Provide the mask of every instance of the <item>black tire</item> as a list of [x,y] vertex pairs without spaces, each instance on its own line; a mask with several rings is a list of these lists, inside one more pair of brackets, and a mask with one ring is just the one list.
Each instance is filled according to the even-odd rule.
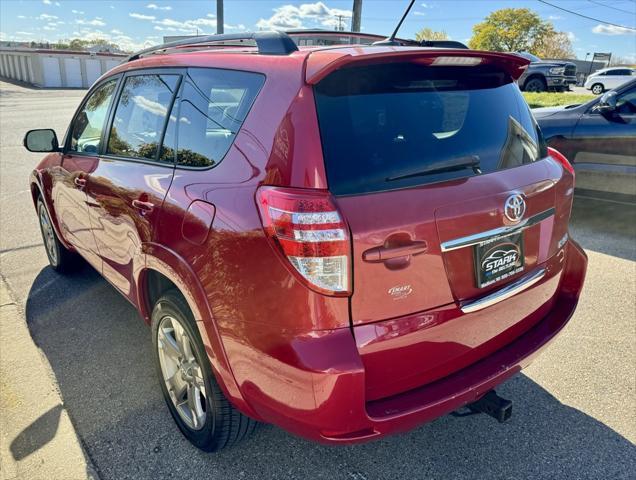
[[[81,263],[80,257],[74,252],[68,250],[60,241],[54,228],[49,214],[40,196],[37,201],[37,210],[39,223],[45,249],[51,268],[60,273],[71,273],[76,270]],[[48,221],[48,226],[44,223]]]
[[595,83],[591,88],[592,93],[596,95],[600,95],[605,91],[604,86],[603,84],[599,83]]
[[[244,415],[234,408],[224,395],[214,376],[193,316],[183,296],[176,290],[169,290],[156,303],[152,312],[152,330],[153,352],[158,378],[165,401],[173,418],[183,435],[196,447],[207,452],[214,452],[233,445],[245,439],[251,435],[257,426],[258,422]],[[192,353],[202,371],[206,395],[198,398],[205,404],[205,420],[200,428],[196,429],[190,427],[183,419],[172,399],[168,390],[161,365],[159,349],[159,329],[165,319],[176,320],[184,330],[189,338],[192,349]]]
[[547,90],[547,85],[544,79],[540,77],[532,77],[525,83],[524,87],[524,91],[533,92],[543,92]]

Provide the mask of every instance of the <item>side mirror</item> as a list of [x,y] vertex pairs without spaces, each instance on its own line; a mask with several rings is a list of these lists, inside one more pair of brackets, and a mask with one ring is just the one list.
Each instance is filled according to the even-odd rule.
[[610,113],[615,111],[617,107],[617,95],[615,91],[611,91],[604,94],[596,105],[595,110],[601,113]]
[[51,129],[37,129],[28,131],[24,137],[23,144],[26,149],[31,152],[54,152],[59,151],[59,143],[55,131]]

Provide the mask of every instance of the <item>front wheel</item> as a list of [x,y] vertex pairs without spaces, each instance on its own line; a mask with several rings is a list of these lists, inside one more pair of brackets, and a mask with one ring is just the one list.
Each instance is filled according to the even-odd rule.
[[245,416],[233,407],[225,397],[215,379],[206,353],[199,335],[196,324],[188,306],[183,297],[178,291],[172,290],[163,295],[157,302],[152,313],[152,334],[156,366],[163,395],[172,416],[184,436],[197,447],[208,452],[217,451],[237,443],[250,435],[255,429],[257,422]]
[[592,86],[591,90],[595,95],[599,95],[603,93],[604,89],[604,87],[602,84],[598,83],[597,83]]
[[530,79],[525,85],[524,90],[530,92],[543,92],[546,90],[547,86],[545,82],[542,78],[536,77]]
[[78,255],[68,250],[59,240],[53,226],[51,219],[42,199],[38,197],[37,207],[40,229],[50,266],[59,273],[66,273],[71,271],[77,267],[79,260]]

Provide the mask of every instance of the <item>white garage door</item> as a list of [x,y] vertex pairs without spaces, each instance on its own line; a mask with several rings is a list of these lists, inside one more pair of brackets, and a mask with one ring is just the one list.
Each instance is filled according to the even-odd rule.
[[79,59],[65,58],[64,62],[66,78],[66,85],[64,86],[77,88],[83,86],[81,71],[80,61]]
[[62,85],[60,67],[58,60],[58,58],[50,57],[42,57],[43,77],[45,87],[61,87]]
[[17,79],[15,63],[15,56],[11,55],[10,57],[9,55],[9,77],[13,79]]
[[22,80],[26,82],[31,82],[31,77],[30,79],[27,63],[27,57],[23,56],[20,57],[20,58],[22,74]]
[[88,87],[92,86],[97,79],[101,76],[101,61],[93,59],[86,59],[85,64]]
[[107,71],[117,66],[122,62],[119,61],[107,60],[106,63],[106,67]]

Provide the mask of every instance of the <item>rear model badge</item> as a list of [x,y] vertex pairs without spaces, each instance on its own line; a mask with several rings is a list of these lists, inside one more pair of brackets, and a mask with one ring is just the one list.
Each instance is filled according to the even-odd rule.
[[402,299],[406,297],[412,293],[412,289],[411,285],[402,285],[398,286],[395,286],[389,289],[388,289],[387,293],[392,296],[394,300]]
[[520,194],[513,194],[506,199],[504,206],[504,215],[512,222],[516,223],[520,221],[523,217],[525,213],[526,209],[526,204],[523,198]]

